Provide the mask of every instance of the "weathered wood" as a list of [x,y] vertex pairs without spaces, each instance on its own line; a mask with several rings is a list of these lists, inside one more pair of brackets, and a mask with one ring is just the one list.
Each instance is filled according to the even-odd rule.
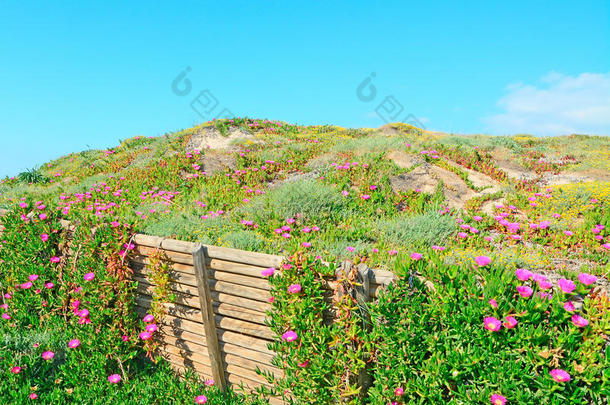
[[264,302],[268,302],[271,297],[269,291],[262,290],[231,283],[222,281],[214,280],[210,280],[210,287],[217,292],[221,292],[238,296],[252,299]]
[[[208,266],[208,278],[221,281],[225,281],[237,284],[268,291],[270,290],[270,285],[267,279],[256,277],[251,277],[215,269],[210,269]],[[170,279],[178,282],[196,287],[196,279],[193,272],[193,275],[177,271],[169,271]],[[141,263],[135,263],[134,272],[147,275],[151,273],[151,270]]]
[[205,330],[207,347],[212,369],[213,375],[219,389],[222,391],[226,391],[226,377],[222,365],[222,360],[216,328],[216,318],[214,313],[209,285],[207,269],[205,263],[205,251],[203,246],[198,246],[193,252],[192,256],[195,269],[195,274],[199,285],[198,289],[201,306],[201,315]]
[[[268,348],[269,340],[261,339],[257,337],[245,335],[231,331],[217,328],[220,342],[228,343],[273,356],[275,353]],[[205,331],[202,323],[189,320],[171,315],[165,315],[162,320],[161,330],[169,329],[175,336],[180,337],[186,332],[200,336],[198,341],[205,345],[204,336],[205,338]],[[147,309],[142,307],[136,307],[136,311],[142,316],[147,313]]]
[[170,239],[164,239],[161,243],[161,249],[168,250],[188,254],[198,247],[196,243],[185,241]]
[[135,234],[133,238],[133,242],[138,245],[146,246],[156,248],[160,248],[162,242],[165,238],[164,237],[147,235],[141,234]]
[[[177,349],[181,351],[183,356],[202,362],[203,364],[211,366],[209,356],[205,355],[207,348],[202,345],[167,335],[163,335],[163,339],[159,343],[164,347],[171,347],[174,351]],[[240,356],[234,353],[225,352],[225,357],[224,359],[225,367],[230,364],[239,366],[248,370],[255,371],[258,369],[267,371],[279,378],[283,376],[283,372],[275,366],[253,360],[243,356]]]
[[[170,345],[166,345],[162,347],[164,352],[183,357],[186,364],[191,363],[196,367],[201,365],[204,370],[208,367],[212,369],[212,375],[214,375],[213,368],[210,364],[210,359],[206,356],[200,353],[192,352]],[[225,363],[223,366],[223,374],[228,373],[235,374],[253,381],[260,381],[260,383],[270,386],[272,385],[262,378],[256,371],[246,368],[239,364],[229,363]],[[220,384],[215,380],[218,387],[220,388]]]
[[[265,314],[271,309],[271,305],[267,302],[240,297],[240,296],[217,292],[213,290],[211,292],[214,302],[220,302],[242,307],[246,312],[255,311]],[[169,286],[170,290],[176,292],[177,302],[184,305],[193,306],[193,302],[187,295],[197,297],[198,292],[194,287],[178,283],[170,282]],[[142,277],[140,273],[135,273],[133,279],[139,283],[138,290],[143,294],[152,296],[153,286],[151,280]]]
[[[261,363],[266,365],[273,366],[272,361],[274,355],[243,347],[233,344],[220,341],[220,347],[223,352],[232,354]],[[182,330],[177,334],[172,331],[166,331],[162,328],[156,338],[165,341],[171,342],[174,340],[193,344],[201,347],[205,346],[202,342],[201,335],[184,330]],[[174,345],[180,347],[179,343]]]
[[[185,372],[190,369],[200,373],[203,377],[207,377],[211,375],[208,371],[210,368],[202,364],[185,361],[181,356],[169,353],[165,354],[162,354],[172,365],[176,369]],[[259,387],[267,385],[260,381],[261,377],[259,376],[254,380],[249,379],[236,374],[229,373],[226,379],[231,383],[241,387],[242,383],[245,391],[250,392]]]
[[[362,263],[356,267],[357,270],[355,292],[355,296],[363,322],[363,330],[367,331],[371,329],[371,319],[367,304],[370,300],[370,286],[371,270],[366,264]],[[372,385],[373,380],[370,370],[370,358],[366,355],[362,359],[365,365],[360,371],[358,377],[358,383],[361,388],[360,392],[360,396],[362,399],[366,398],[368,390]]]
[[[256,252],[251,252],[230,248],[206,245],[202,245],[207,251],[208,257],[264,267],[279,267],[284,259],[284,257]],[[140,234],[136,234],[134,238],[135,243],[142,246],[158,248],[156,247],[162,247],[164,250],[189,255],[189,247],[192,249],[195,245],[190,242],[179,241],[170,239],[145,235]]]

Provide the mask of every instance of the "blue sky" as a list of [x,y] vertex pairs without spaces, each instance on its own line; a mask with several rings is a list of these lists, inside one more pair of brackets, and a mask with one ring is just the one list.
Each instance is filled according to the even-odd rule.
[[[412,115],[427,128],[456,133],[529,133],[548,135],[576,132],[610,134],[610,3],[606,1],[567,2],[525,1],[416,2],[307,1],[301,2],[257,1],[174,2],[166,1],[128,2],[34,1],[24,2],[0,0],[0,176],[10,175],[68,153],[91,148],[106,148],[135,135],[160,135],[210,119],[226,108],[237,116],[265,117],[303,124],[331,123],[351,127],[378,127],[385,121],[375,110],[390,96],[403,107],[397,119]],[[219,103],[210,113],[197,114],[190,104],[206,89]],[[172,80],[189,66],[190,93],[179,97],[172,90]],[[355,89],[372,73],[376,96],[368,103],[359,99]]]

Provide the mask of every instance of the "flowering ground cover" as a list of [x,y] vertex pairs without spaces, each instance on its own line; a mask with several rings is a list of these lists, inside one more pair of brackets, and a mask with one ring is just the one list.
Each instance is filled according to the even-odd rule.
[[[600,137],[572,136],[559,138],[456,136],[428,133],[402,123],[379,130],[295,125],[269,120],[240,118],[213,122],[156,138],[135,137],[109,149],[77,152],[0,182],[0,207],[7,209],[0,239],[0,336],[0,397],[10,402],[77,403],[137,402],[142,403],[258,403],[259,396],[219,392],[210,381],[199,381],[193,374],[177,380],[167,365],[154,357],[156,322],[163,314],[158,304],[147,319],[138,319],[133,308],[134,285],[126,259],[133,247],[130,238],[134,231],[290,257],[278,272],[268,271],[275,298],[269,324],[277,334],[277,365],[287,371],[276,391],[289,393],[297,403],[362,403],[557,403],[604,404],[610,391],[610,323],[608,290],[610,239],[610,169],[603,151],[610,150],[610,141]],[[346,260],[396,272],[398,280],[368,306],[358,305],[349,294],[331,300],[325,292],[325,277],[335,272],[331,264]],[[485,191],[470,179],[470,169],[500,184],[500,191],[475,197],[460,208],[448,207],[445,193],[455,185],[439,183],[433,188],[405,187],[423,164],[456,175],[468,191]],[[190,139],[207,127],[224,134],[236,128],[247,135],[225,150],[187,149]],[[497,157],[501,150],[503,158],[517,162],[532,176],[515,179]],[[165,297],[163,266],[157,265],[158,297]],[[61,220],[76,224],[69,244]],[[396,150],[413,160],[410,166],[391,157]],[[363,373],[373,378],[367,393],[360,387]],[[562,184],[558,179],[584,178],[587,182]],[[340,281],[354,289],[356,282],[347,275]]]

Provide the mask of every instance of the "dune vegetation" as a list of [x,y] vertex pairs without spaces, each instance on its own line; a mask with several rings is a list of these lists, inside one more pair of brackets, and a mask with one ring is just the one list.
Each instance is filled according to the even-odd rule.
[[[268,120],[235,117],[156,137],[135,136],[107,149],[73,153],[0,182],[1,233],[0,258],[0,374],[0,397],[3,403],[213,403],[217,404],[264,403],[264,393],[246,394],[237,387],[226,393],[190,372],[178,379],[167,363],[155,356],[155,333],[161,312],[143,320],[133,311],[135,287],[126,258],[134,248],[130,238],[135,232],[286,256],[281,273],[269,274],[274,300],[268,323],[278,337],[272,347],[286,376],[277,383],[276,393],[285,393],[296,403],[451,404],[607,404],[610,393],[610,239],[610,139],[579,134],[560,137],[455,135],[427,132],[406,124],[391,124],[378,129],[347,129],[334,126],[302,126]],[[323,281],[344,260],[393,271],[398,279],[365,308],[341,300],[336,321],[329,323]],[[220,147],[205,148],[206,133],[229,140]],[[365,393],[356,380],[364,369],[373,379]],[[75,229],[68,244],[62,220],[71,222]]]

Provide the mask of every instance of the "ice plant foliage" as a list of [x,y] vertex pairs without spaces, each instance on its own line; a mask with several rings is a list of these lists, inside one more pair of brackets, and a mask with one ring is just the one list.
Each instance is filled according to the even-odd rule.
[[[248,403],[250,399],[217,392],[212,385],[187,377],[183,383],[154,352],[163,322],[163,303],[170,299],[169,277],[159,260],[149,269],[157,285],[147,317],[134,312],[134,285],[128,258],[136,248],[131,238],[134,231],[181,239],[209,241],[214,244],[293,257],[279,269],[260,270],[272,286],[268,321],[275,335],[273,365],[284,370],[284,378],[270,383],[300,403],[491,403],[495,405],[526,403],[604,403],[608,389],[606,347],[609,306],[603,279],[610,248],[607,217],[610,186],[602,182],[543,187],[547,177],[586,160],[591,167],[609,169],[604,140],[578,136],[553,141],[525,136],[495,138],[428,136],[408,124],[392,124],[388,136],[374,136],[374,130],[318,126],[306,127],[268,120],[236,118],[219,120],[160,138],[135,137],[107,150],[68,155],[46,165],[36,174],[0,180],[0,205],[10,209],[0,240],[0,333],[3,337],[0,367],[8,377],[0,381],[0,397],[10,404],[37,400],[60,403],[130,403],[136,398],[155,404],[171,399],[174,403]],[[501,191],[472,198],[462,211],[448,207],[444,187],[432,192],[417,184],[407,191],[396,187],[407,171],[397,165],[397,153],[458,176],[471,191],[485,191],[473,181],[477,171],[499,182]],[[211,151],[231,163],[219,171],[211,169],[201,150],[184,150],[192,136],[206,127],[223,133],[237,129],[254,137],[228,151]],[[398,278],[387,289],[376,287],[372,303],[355,302],[357,283],[352,274],[334,275],[342,259],[394,271]],[[493,148],[501,145],[515,162],[532,171],[527,180],[513,178],[495,161]],[[576,278],[562,266],[565,258],[589,263]],[[374,377],[368,394],[359,390],[358,377],[364,369]],[[77,223],[72,240],[65,239],[60,220]],[[339,278],[332,296],[325,290],[329,276]],[[569,154],[553,156],[560,146],[569,145]]]

